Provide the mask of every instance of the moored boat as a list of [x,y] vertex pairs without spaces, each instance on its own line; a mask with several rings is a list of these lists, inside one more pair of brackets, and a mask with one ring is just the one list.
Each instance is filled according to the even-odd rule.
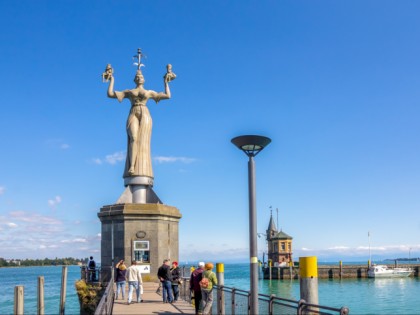
[[402,267],[390,268],[385,265],[372,265],[368,270],[368,277],[371,278],[383,278],[402,277],[406,277],[410,276],[413,272],[413,269],[409,268],[400,268]]

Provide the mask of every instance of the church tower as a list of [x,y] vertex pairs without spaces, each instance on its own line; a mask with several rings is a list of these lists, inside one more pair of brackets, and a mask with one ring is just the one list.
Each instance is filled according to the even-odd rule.
[[272,261],[273,266],[278,266],[282,267],[289,266],[290,262],[293,262],[292,253],[292,242],[293,238],[281,230],[279,233],[274,223],[273,217],[271,212],[269,224],[266,233],[267,237],[268,249],[268,259]]
[[277,234],[277,229],[272,216],[272,212],[271,215],[268,227],[266,232],[266,236],[267,240],[268,241]]

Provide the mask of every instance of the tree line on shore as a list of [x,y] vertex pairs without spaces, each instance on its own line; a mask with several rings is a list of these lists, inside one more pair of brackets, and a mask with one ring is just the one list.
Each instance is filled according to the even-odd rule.
[[51,259],[47,258],[41,259],[5,259],[0,257],[0,267],[11,267],[34,266],[45,266],[68,265],[75,265],[82,264],[86,265],[90,258],[81,258],[81,259],[69,257],[65,258],[59,258]]

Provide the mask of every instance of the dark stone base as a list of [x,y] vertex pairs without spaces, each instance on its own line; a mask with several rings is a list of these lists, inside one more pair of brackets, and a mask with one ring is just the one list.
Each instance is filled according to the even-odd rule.
[[[178,261],[179,253],[179,221],[182,216],[177,208],[161,204],[116,204],[102,207],[98,215],[102,225],[101,258],[101,268],[113,266],[123,258],[127,266],[131,265],[131,261],[134,260],[133,247],[133,241],[149,241],[150,255],[150,263],[142,263],[151,267],[151,277],[155,279],[158,268],[167,257],[173,261]],[[114,255],[114,261],[111,260]]]

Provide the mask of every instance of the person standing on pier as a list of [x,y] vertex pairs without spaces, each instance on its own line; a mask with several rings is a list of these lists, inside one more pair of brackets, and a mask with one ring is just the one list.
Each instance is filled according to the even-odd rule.
[[121,290],[122,293],[122,298],[124,301],[125,297],[126,275],[127,269],[124,263],[124,260],[120,260],[116,265],[116,278],[115,278],[117,289],[116,296],[116,300],[118,300],[118,297]]
[[179,293],[179,289],[178,285],[182,282],[180,282],[181,280],[180,267],[179,269],[178,264],[175,260],[173,263],[172,261],[172,268],[170,269],[172,278],[172,289],[174,297],[174,301],[175,303],[178,299]]
[[173,301],[171,282],[172,278],[170,270],[170,261],[169,259],[165,259],[161,267],[159,267],[157,275],[162,284],[162,288],[163,292],[162,296],[163,298],[163,303],[172,303]]
[[94,260],[93,261],[93,256],[90,256],[90,260],[88,264],[89,279],[91,282],[95,282],[96,280],[96,264]]
[[127,270],[126,277],[128,281],[129,286],[128,299],[128,303],[126,304],[131,304],[133,292],[134,289],[136,289],[137,301],[138,304],[141,300],[140,286],[143,284],[141,274],[139,268],[136,266],[137,264],[135,260],[133,260],[131,265]]
[[203,315],[211,314],[211,309],[213,301],[213,294],[212,290],[214,285],[217,285],[217,278],[215,274],[212,270],[214,266],[213,263],[206,263],[205,266],[205,270],[202,274],[202,279],[207,279],[207,281],[205,281],[206,285],[201,287],[202,299],[202,307]]
[[195,314],[197,314],[201,313],[201,302],[202,296],[200,282],[202,279],[202,275],[204,266],[204,262],[199,262],[198,264],[198,268],[193,271],[190,278],[190,289],[194,295],[195,310]]

